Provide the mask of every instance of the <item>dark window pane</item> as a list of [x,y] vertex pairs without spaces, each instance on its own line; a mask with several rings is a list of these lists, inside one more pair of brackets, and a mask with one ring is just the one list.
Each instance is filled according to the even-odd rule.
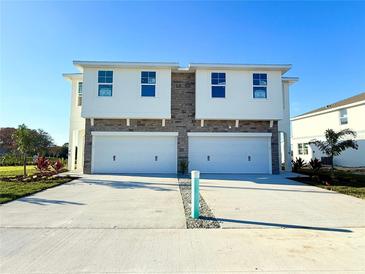
[[105,76],[109,77],[113,77],[113,71],[106,71],[105,74]]
[[105,79],[105,83],[112,83],[113,82],[113,78],[112,77],[108,77],[108,75]]
[[148,79],[148,83],[151,84],[155,84],[156,82],[155,78],[153,77],[149,77]]
[[260,79],[262,80],[266,80],[267,78],[267,74],[260,74]]
[[98,77],[106,76],[105,75],[105,71],[98,71]]
[[155,85],[142,85],[141,95],[143,96],[154,97],[155,95]]
[[226,75],[225,73],[219,73],[219,78],[221,79],[225,79]]
[[148,77],[142,77],[141,82],[142,83],[148,83]]
[[263,79],[259,80],[259,84],[262,85],[267,85],[267,81],[265,80],[261,80]]
[[218,79],[216,78],[212,78],[211,80],[211,84],[215,85],[218,84]]
[[253,94],[254,98],[267,98],[267,92],[266,87],[253,87]]
[[151,77],[155,78],[156,76],[156,72],[149,72],[149,77]]
[[148,76],[148,72],[144,71],[141,72],[141,77],[143,77],[147,78]]
[[99,85],[98,94],[98,96],[112,96],[112,85]]
[[224,98],[225,96],[225,87],[223,86],[212,86],[212,97],[215,98]]
[[260,84],[260,80],[258,80],[254,79],[253,81],[253,85],[259,85]]
[[221,79],[223,78],[219,78],[218,80],[218,84],[221,85],[225,85],[225,78]]
[[105,81],[105,77],[100,77],[102,76],[98,77],[98,83],[104,83]]
[[211,77],[214,78],[218,78],[218,73],[211,73]]
[[259,74],[255,73],[253,75],[253,79],[255,79],[259,80],[260,77]]

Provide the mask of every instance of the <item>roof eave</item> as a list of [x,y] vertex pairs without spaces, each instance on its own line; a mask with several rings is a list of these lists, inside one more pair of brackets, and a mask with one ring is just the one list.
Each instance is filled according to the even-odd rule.
[[223,64],[215,63],[190,63],[188,68],[195,69],[228,69],[237,70],[241,69],[248,70],[266,70],[270,71],[272,70],[281,71],[282,73],[283,74],[290,70],[292,66],[291,64],[239,64],[221,63]]
[[75,66],[81,70],[85,67],[112,68],[120,67],[135,68],[145,67],[158,68],[178,68],[179,64],[176,62],[125,62],[103,61],[80,61],[76,60],[72,62]]
[[69,80],[75,79],[79,79],[82,78],[83,74],[81,73],[63,73],[62,75],[64,79]]

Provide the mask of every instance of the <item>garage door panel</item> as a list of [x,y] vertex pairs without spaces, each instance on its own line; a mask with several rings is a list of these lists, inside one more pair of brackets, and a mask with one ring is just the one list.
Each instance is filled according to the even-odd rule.
[[96,173],[176,173],[176,137],[168,136],[94,136],[93,142],[93,172]]
[[268,138],[228,137],[217,137],[207,136],[197,137],[189,136],[189,167],[191,170],[196,169],[206,173],[269,173],[270,171],[269,165],[271,154],[269,151]]

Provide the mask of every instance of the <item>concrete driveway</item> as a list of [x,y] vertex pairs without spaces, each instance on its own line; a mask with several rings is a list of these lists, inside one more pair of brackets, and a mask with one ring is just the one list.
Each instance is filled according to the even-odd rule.
[[287,179],[282,175],[202,175],[201,184],[201,194],[221,224],[223,228],[303,228],[334,231],[348,228],[365,227],[365,201],[360,199],[315,187],[306,185]]
[[289,181],[279,176],[217,176],[202,180],[202,194],[214,213],[222,222],[223,227],[233,229],[185,229],[185,219],[176,179],[172,176],[118,176],[94,175],[0,206],[0,273],[190,273],[337,273],[365,273],[365,256],[364,201]]
[[1,227],[54,228],[185,228],[185,216],[178,186],[176,176],[161,175],[147,176],[93,175],[89,175],[66,184],[11,202],[0,207]]

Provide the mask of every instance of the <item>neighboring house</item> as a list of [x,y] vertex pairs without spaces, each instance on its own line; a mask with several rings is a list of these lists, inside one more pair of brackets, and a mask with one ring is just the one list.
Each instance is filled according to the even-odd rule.
[[91,173],[175,173],[181,170],[181,163],[188,163],[189,170],[197,169],[204,173],[279,173],[281,161],[286,168],[290,170],[290,146],[289,85],[297,81],[297,78],[282,76],[292,67],[288,65],[195,64],[191,64],[186,68],[182,68],[176,63],[142,63],[120,62],[74,61],[74,64],[82,73],[63,75],[72,82],[72,91],[69,150],[69,169]]
[[365,92],[357,95],[312,111],[302,114],[291,119],[292,127],[292,144],[293,158],[300,157],[307,161],[314,158],[320,159],[324,156],[316,146],[307,144],[313,139],[320,139],[324,140],[324,133],[326,129],[331,129],[338,131],[342,129],[349,128],[357,133],[357,142],[359,146],[358,150],[350,149],[344,151],[341,155],[334,158],[334,164],[339,166],[356,167],[365,166]]

